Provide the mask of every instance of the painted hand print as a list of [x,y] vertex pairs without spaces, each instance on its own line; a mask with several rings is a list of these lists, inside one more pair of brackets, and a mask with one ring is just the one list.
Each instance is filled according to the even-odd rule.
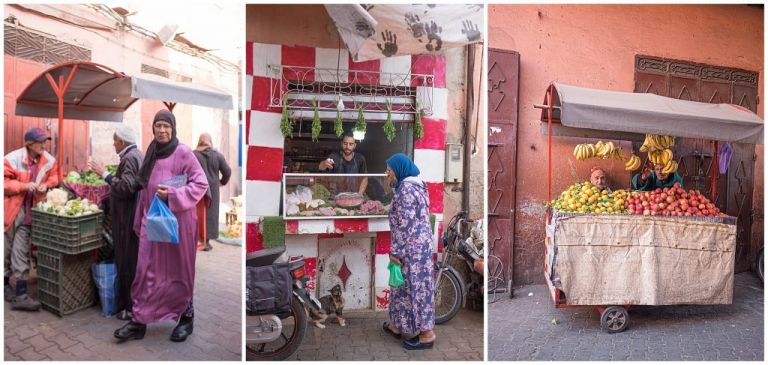
[[431,21],[430,24],[425,26],[425,30],[427,34],[428,39],[428,43],[426,45],[426,49],[429,51],[437,51],[441,50],[442,46],[442,39],[440,35],[442,32],[442,27],[438,26],[434,21]]
[[385,57],[390,57],[396,54],[398,49],[397,42],[397,35],[388,30],[381,33],[384,44],[383,47],[381,43],[376,43],[379,49]]
[[462,22],[463,26],[461,33],[466,35],[469,42],[479,41],[481,34],[478,25],[474,24],[471,20],[466,20]]

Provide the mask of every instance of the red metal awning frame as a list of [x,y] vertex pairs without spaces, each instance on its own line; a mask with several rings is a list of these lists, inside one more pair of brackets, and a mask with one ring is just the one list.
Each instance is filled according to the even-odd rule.
[[[116,80],[130,80],[131,77],[106,66],[92,62],[82,61],[78,62],[69,62],[56,65],[48,69],[32,80],[19,95],[16,101],[18,103],[47,106],[57,106],[58,110],[58,127],[57,154],[56,159],[61,168],[63,149],[61,147],[61,141],[64,130],[64,98],[68,89],[78,70],[81,65],[89,66],[100,69],[106,73],[112,75],[112,77],[95,84],[86,92],[82,98],[71,106],[82,110],[91,111],[122,112],[126,110],[136,102],[139,98],[134,98],[125,108],[99,107],[83,105],[89,96],[93,95],[98,92],[101,87]],[[44,76],[57,98],[57,103],[41,101],[22,100],[22,98],[33,85],[36,81]],[[53,79],[52,72],[55,70],[71,67],[71,70],[65,79],[64,75],[59,75],[58,80]],[[175,108],[176,103],[163,101],[164,105],[171,111]],[[62,180],[64,175],[63,169],[59,168],[59,179]]]

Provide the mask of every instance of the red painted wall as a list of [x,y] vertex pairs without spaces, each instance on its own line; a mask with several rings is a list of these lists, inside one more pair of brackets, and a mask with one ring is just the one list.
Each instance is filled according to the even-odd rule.
[[[489,47],[518,51],[521,55],[520,80],[516,216],[515,241],[515,284],[542,283],[544,224],[544,205],[547,199],[546,138],[540,133],[539,112],[533,105],[542,103],[547,85],[554,80],[577,86],[632,92],[634,79],[634,56],[639,54],[746,69],[760,73],[760,91],[763,86],[763,8],[737,5],[493,5],[489,7]],[[553,138],[553,152],[555,156],[553,194],[557,194],[578,179],[588,179],[590,167],[595,164],[606,168],[612,188],[625,188],[630,177],[618,160],[583,163],[575,161],[571,153],[574,145],[585,140],[569,138]],[[758,146],[755,173],[755,202],[762,210],[763,194],[763,149]],[[762,242],[762,220],[753,224],[753,238]],[[763,117],[763,105],[759,103],[758,114]],[[622,143],[624,149],[630,148],[628,143]]]

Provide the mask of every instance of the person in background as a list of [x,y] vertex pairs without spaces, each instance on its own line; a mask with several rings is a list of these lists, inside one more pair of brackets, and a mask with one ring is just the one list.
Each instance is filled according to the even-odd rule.
[[429,198],[426,185],[418,176],[420,172],[417,166],[404,154],[398,153],[388,159],[386,172],[390,183],[396,187],[389,214],[391,237],[390,260],[401,267],[405,283],[397,288],[391,288],[389,307],[390,321],[383,324],[383,331],[399,339],[408,334],[417,335],[402,342],[405,348],[411,350],[432,348],[436,339],[434,330],[435,320],[434,270],[432,247],[433,237],[430,223]]
[[205,226],[206,236],[204,237],[205,243],[204,251],[210,251],[212,248],[210,241],[219,237],[219,217],[220,195],[220,186],[225,186],[228,182],[231,176],[231,169],[226,160],[223,154],[214,149],[212,144],[211,137],[208,133],[204,133],[199,136],[199,141],[194,153],[202,168],[207,178],[209,188],[208,194],[211,201],[205,212]]
[[137,198],[137,194],[141,187],[138,181],[138,173],[144,157],[136,144],[137,137],[135,131],[127,125],[121,124],[116,129],[113,136],[113,147],[121,160],[114,175],[110,174],[101,164],[93,161],[89,162],[89,168],[102,177],[110,187],[110,197],[109,212],[112,224],[112,232],[115,254],[115,262],[118,272],[119,291],[118,296],[118,313],[117,318],[121,320],[130,320],[132,315],[132,306],[131,287],[135,277],[139,243],[138,237],[133,228]]
[[[132,339],[143,339],[147,324],[167,320],[179,320],[170,337],[173,342],[183,342],[193,331],[194,308],[192,304],[195,274],[197,216],[195,207],[208,191],[208,183],[202,168],[189,147],[178,142],[175,117],[169,110],[159,110],[152,121],[154,139],[148,147],[138,174],[138,181],[142,188],[139,192],[133,228],[139,239],[139,249],[135,278],[132,285],[132,320],[114,332],[114,336],[122,341]],[[165,201],[178,222],[178,244],[148,241],[146,228],[147,212],[155,195]],[[186,174],[186,184],[178,187],[164,185],[160,182]]]
[[[4,289],[5,301],[11,301],[11,310],[39,311],[41,303],[27,294],[27,282],[30,270],[32,206],[45,199],[47,190],[59,186],[58,165],[54,157],[45,150],[45,142],[51,139],[41,128],[31,128],[24,134],[24,146],[6,155],[4,162],[4,222],[5,264]],[[9,274],[15,279],[15,292],[11,289]]]
[[664,166],[657,164],[653,166],[653,171],[651,171],[651,165],[649,161],[644,167],[642,171],[634,176],[633,177],[631,182],[633,190],[652,191],[658,188],[673,187],[675,183],[679,182],[681,187],[683,186],[683,181],[681,176],[676,171],[671,174],[666,174],[662,172]]

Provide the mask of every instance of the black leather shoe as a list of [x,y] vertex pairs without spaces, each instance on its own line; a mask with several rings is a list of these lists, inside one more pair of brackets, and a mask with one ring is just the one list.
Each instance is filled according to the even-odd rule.
[[120,340],[141,339],[144,337],[146,330],[146,325],[130,321],[125,325],[114,332],[114,336]]
[[187,317],[182,316],[178,324],[174,329],[170,337],[171,341],[176,342],[181,342],[185,341],[188,336],[192,334],[193,330],[193,318]]
[[416,337],[403,341],[403,347],[409,350],[416,350],[429,349],[433,348],[434,344],[434,340],[431,342],[426,343],[422,343],[419,338],[419,336],[416,336]]

